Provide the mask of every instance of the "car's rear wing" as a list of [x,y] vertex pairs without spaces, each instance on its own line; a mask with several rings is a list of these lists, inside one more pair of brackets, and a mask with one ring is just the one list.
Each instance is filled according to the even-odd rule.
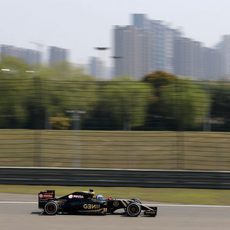
[[40,209],[44,208],[45,204],[50,200],[55,199],[55,190],[45,190],[47,191],[42,191],[38,193],[38,206]]

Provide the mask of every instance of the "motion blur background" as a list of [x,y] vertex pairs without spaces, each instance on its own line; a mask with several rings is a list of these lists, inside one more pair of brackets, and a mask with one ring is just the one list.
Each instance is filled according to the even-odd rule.
[[[18,26],[16,18],[20,19],[17,13],[11,15],[9,31],[7,24],[2,33],[0,56],[0,166],[90,168],[205,170],[230,170],[230,81],[229,55],[230,51],[230,31],[224,31],[225,20],[219,22],[223,26],[217,37],[222,37],[215,43],[210,40],[204,44],[197,40],[201,38],[198,34],[213,31],[214,26],[218,27],[218,19],[211,25],[200,28],[199,33],[191,26],[191,17],[186,31],[194,31],[194,38],[188,38],[182,30],[163,21],[173,18],[182,22],[180,18],[175,18],[175,14],[180,11],[182,19],[187,9],[183,3],[177,0],[177,8],[172,8],[174,13],[170,14],[159,5],[160,11],[146,3],[145,11],[142,1],[125,1],[123,9],[121,3],[115,11],[127,9],[125,17],[131,14],[131,24],[115,26],[126,22],[112,18],[110,29],[112,42],[102,39],[102,30],[95,31],[92,17],[91,27],[85,28],[83,21],[85,16],[77,19],[77,13],[72,15],[74,21],[65,22],[62,14],[63,19],[59,32],[47,31],[45,20],[49,23],[54,14],[58,24],[61,15],[44,9],[44,18],[40,16],[41,24],[29,14],[24,14],[25,18],[36,21],[36,29],[24,21],[21,25],[22,32],[10,37],[10,31],[14,34]],[[192,12],[202,23],[210,17],[214,18],[216,1],[211,1],[210,9],[206,0],[206,5],[195,4]],[[88,44],[91,50],[79,48],[79,56],[84,63],[75,62],[77,58],[70,57],[74,44],[78,46]],[[53,8],[57,7],[59,13],[61,6],[65,5],[66,9],[73,5],[74,1],[55,1]],[[113,11],[102,1],[97,2],[107,18],[107,13]],[[76,1],[79,9],[90,10],[88,2]],[[4,3],[4,9],[14,9],[13,1],[9,1],[9,5]],[[76,21],[79,32],[84,26],[85,30],[78,33],[73,30]],[[37,3],[34,14],[37,15],[42,6]],[[98,28],[107,28],[108,24],[97,24]],[[48,55],[43,51],[49,42]],[[72,33],[73,43],[66,39]],[[143,13],[135,13],[140,5]],[[28,47],[24,48],[26,43],[32,44],[34,48]],[[32,4],[24,1],[29,10]],[[154,11],[159,18],[155,18],[150,9]],[[166,9],[170,1],[164,1]],[[19,5],[23,15],[23,5]],[[94,18],[98,21],[99,13]],[[23,32],[28,37],[22,37]],[[48,34],[47,39],[43,34]],[[207,9],[207,15],[203,14]]]
[[0,73],[0,104],[1,127],[0,150],[1,166],[41,166],[64,167],[120,168],[151,169],[190,169],[213,170],[229,170],[230,164],[229,150],[230,110],[230,97],[229,82],[215,81],[201,81],[185,80],[164,72],[156,72],[148,74],[139,81],[128,78],[118,78],[108,81],[98,81],[75,70],[62,66],[61,70],[57,68],[52,69],[46,68],[38,72]]

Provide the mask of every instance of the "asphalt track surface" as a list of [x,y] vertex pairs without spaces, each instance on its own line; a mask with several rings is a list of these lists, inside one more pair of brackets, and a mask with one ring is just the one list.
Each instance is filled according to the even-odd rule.
[[37,196],[28,195],[0,194],[0,230],[39,230],[43,229],[54,230],[85,230],[104,229],[115,230],[119,229],[130,230],[151,230],[155,229],[160,230],[206,230],[218,230],[216,229],[225,230],[230,230],[230,206],[213,206],[191,205],[179,205],[157,204],[159,212],[157,217],[153,218],[140,216],[141,217],[132,218],[119,215],[95,216],[65,215],[47,216],[39,215],[40,211],[37,207]]

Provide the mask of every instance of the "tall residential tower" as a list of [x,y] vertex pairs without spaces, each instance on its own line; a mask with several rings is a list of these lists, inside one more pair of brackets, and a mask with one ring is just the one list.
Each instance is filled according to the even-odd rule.
[[52,46],[50,46],[48,52],[48,57],[49,65],[54,65],[59,63],[68,62],[68,50],[63,48]]
[[173,62],[174,40],[177,35],[178,37],[179,31],[171,29],[160,21],[153,20],[149,20],[144,14],[133,14],[132,17],[132,25],[128,26],[116,26],[114,30],[114,56],[119,58],[115,58],[115,75],[128,75],[132,76],[137,79],[139,79],[147,73],[152,71],[159,70],[170,72],[174,72]]
[[141,79],[144,75],[154,71],[166,71],[178,75],[191,77],[194,79],[209,79],[213,80],[217,79],[222,75],[230,75],[230,36],[224,36],[217,49],[204,47],[202,43],[183,36],[179,30],[170,28],[170,26],[159,20],[150,20],[143,14],[132,14],[132,25],[124,26],[116,26],[114,29],[114,53],[115,59],[114,63],[115,71],[115,76],[128,75],[136,79]]
[[1,59],[5,58],[6,57],[14,57],[20,59],[26,63],[30,65],[39,65],[41,62],[41,53],[35,50],[31,49],[21,48],[9,45],[1,45],[0,48],[0,55]]

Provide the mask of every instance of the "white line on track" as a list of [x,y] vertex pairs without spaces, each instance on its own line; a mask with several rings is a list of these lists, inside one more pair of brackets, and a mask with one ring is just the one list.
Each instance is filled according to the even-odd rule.
[[37,204],[37,202],[23,201],[0,201],[0,204]]
[[[202,208],[230,208],[230,206],[224,205],[197,205],[181,204],[154,204],[155,206],[160,207],[187,207]],[[153,206],[153,204],[148,204],[149,206]]]
[[[147,204],[145,205],[160,207],[186,207],[203,208],[230,208],[230,206],[220,205],[197,205],[181,204],[166,204],[150,203],[152,204]],[[36,204],[39,202],[27,201],[0,201],[0,204]]]

